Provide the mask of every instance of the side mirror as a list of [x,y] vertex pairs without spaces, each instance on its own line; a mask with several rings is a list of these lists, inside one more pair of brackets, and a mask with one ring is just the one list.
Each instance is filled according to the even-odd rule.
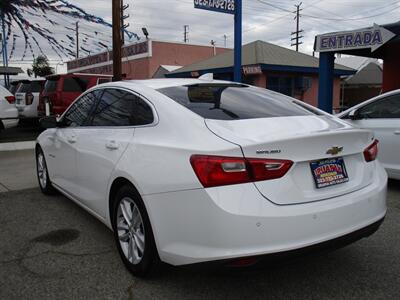
[[55,116],[49,116],[41,118],[39,122],[41,127],[45,129],[48,129],[55,128],[59,127],[59,122],[58,124],[57,117]]
[[357,120],[361,119],[359,113],[357,109],[353,109],[355,110],[350,111],[348,115],[349,119],[353,120]]

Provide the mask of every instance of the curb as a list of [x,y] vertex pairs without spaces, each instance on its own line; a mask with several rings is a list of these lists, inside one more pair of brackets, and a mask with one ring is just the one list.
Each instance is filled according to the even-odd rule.
[[12,151],[27,150],[34,149],[35,147],[35,141],[25,141],[27,142],[22,142],[4,143],[0,143],[0,152],[5,151]]

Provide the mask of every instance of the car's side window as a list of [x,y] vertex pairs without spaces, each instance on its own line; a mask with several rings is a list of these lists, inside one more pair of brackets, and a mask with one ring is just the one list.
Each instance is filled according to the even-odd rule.
[[125,100],[129,102],[131,107],[131,125],[136,126],[148,125],[154,122],[154,117],[153,112],[150,106],[142,99],[138,96],[131,93],[127,93],[125,96]]
[[94,126],[134,126],[150,124],[153,122],[153,114],[149,105],[137,96],[131,93],[117,89],[105,89],[103,94],[93,114],[91,125]]
[[358,114],[359,118],[364,119],[372,119],[395,118],[400,118],[400,95],[393,95],[378,101],[369,104],[359,109]]
[[76,127],[88,125],[89,118],[90,114],[95,107],[96,102],[101,93],[102,92],[98,90],[88,93],[76,101],[65,114],[62,120],[63,125],[67,127]]

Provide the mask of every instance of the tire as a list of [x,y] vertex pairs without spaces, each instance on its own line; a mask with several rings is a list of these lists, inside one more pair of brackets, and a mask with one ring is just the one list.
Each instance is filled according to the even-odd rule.
[[46,195],[52,195],[56,193],[56,191],[53,186],[50,179],[44,154],[42,150],[39,145],[36,150],[36,169],[39,186],[42,192]]
[[137,191],[131,185],[125,185],[117,192],[113,204],[112,226],[113,228],[115,241],[122,260],[127,269],[134,275],[140,277],[147,277],[153,275],[158,271],[160,263],[149,218],[143,202]]

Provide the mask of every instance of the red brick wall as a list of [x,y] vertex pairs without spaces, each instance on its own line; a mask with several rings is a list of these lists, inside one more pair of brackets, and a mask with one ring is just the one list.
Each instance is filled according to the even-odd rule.
[[[149,76],[152,77],[157,70],[160,65],[173,65],[184,66],[200,61],[204,60],[213,56],[214,51],[212,47],[208,46],[202,46],[192,45],[180,43],[166,43],[154,41],[153,44],[153,56],[150,62],[149,69]],[[221,48],[216,48],[216,55],[224,52],[229,51],[229,49]]]
[[[307,76],[312,78],[312,83],[310,89],[304,91],[303,95],[296,95],[295,97],[303,101],[316,107],[318,107],[318,93],[319,79],[318,75],[298,74],[292,73],[272,72],[270,73],[263,73],[262,75],[258,75],[254,78],[253,83],[256,86],[264,88],[267,87],[268,77],[269,74],[272,76],[277,75],[287,77]],[[333,97],[333,107],[339,107],[340,103],[340,95],[341,81],[339,77],[334,78]]]
[[391,45],[390,48],[386,49],[384,57],[383,74],[383,80],[382,89],[384,93],[387,92],[398,89],[400,89],[400,78],[399,74],[400,64],[400,45]]
[[[210,46],[202,46],[179,43],[173,43],[153,41],[152,44],[152,57],[148,57],[129,61],[130,62],[123,61],[122,66],[122,72],[126,74],[126,79],[148,79],[152,77],[159,67],[161,65],[173,65],[184,66],[212,57],[215,50]],[[82,72],[91,73],[112,74],[112,65],[106,67],[87,69]],[[216,48],[216,53],[219,54],[230,50],[223,48]]]

